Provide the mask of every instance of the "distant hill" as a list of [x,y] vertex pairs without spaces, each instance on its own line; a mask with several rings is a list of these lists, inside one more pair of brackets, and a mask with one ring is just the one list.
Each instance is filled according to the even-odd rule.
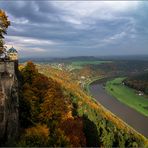
[[45,58],[38,57],[40,58],[37,57],[23,58],[20,59],[21,64],[22,63],[27,61],[30,60],[34,62],[36,62],[43,63],[41,62],[45,63],[43,62],[47,63],[50,62],[48,63],[57,62],[66,62],[81,61],[90,61],[99,60],[100,58],[92,56],[78,56],[76,57],[65,57],[67,58],[61,57],[43,57]]
[[20,58],[20,62],[22,63],[27,61],[30,60],[34,62],[65,62],[80,61],[87,61],[102,60],[108,60],[106,61],[110,60],[109,61],[113,60],[116,61],[126,60],[133,61],[137,60],[140,61],[148,61],[148,55],[136,55],[122,56],[124,55],[120,56],[119,55],[117,56],[82,56],[66,57],[34,57]]

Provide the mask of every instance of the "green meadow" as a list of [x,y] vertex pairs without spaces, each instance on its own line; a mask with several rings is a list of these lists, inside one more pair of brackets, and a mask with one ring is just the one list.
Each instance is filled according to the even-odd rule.
[[71,63],[73,64],[71,65],[76,66],[83,66],[91,64],[92,65],[97,65],[105,63],[110,63],[112,61],[75,61]]
[[117,78],[107,82],[105,88],[109,93],[121,102],[136,110],[142,114],[146,116],[148,116],[148,98],[147,98],[144,96],[139,96],[136,90],[130,88],[124,85],[122,82],[125,78],[121,77],[123,78]]
[[73,61],[68,67],[68,69],[73,70],[77,69],[81,69],[84,67],[82,66],[89,65],[97,65],[105,63],[111,63],[111,61]]

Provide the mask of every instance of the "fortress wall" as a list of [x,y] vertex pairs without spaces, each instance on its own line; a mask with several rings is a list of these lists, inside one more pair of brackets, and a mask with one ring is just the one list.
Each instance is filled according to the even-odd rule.
[[15,62],[11,61],[7,61],[5,62],[1,61],[0,64],[0,73],[4,72],[5,70],[5,66],[7,70],[10,74],[15,74]]
[[5,97],[6,97],[2,91],[1,89],[0,92],[0,131],[1,135],[0,133],[0,139],[2,139],[4,134],[5,134],[6,125],[5,127],[6,123],[6,122],[5,117],[6,117],[5,114],[6,116],[5,112],[6,114],[5,109]]
[[[17,67],[16,66],[17,62],[12,61],[8,61],[6,62],[0,61],[0,146],[6,142],[8,143],[12,143],[10,142],[14,140],[17,135],[18,129],[18,83],[16,71]],[[6,68],[8,73],[3,73],[5,70],[5,66]],[[9,75],[12,74],[11,76]],[[6,67],[5,65],[6,63]],[[2,142],[4,143],[1,143]]]

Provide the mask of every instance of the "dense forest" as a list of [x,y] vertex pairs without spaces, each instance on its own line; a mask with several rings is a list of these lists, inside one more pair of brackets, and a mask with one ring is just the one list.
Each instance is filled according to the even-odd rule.
[[134,76],[128,78],[124,80],[124,82],[126,85],[139,91],[142,91],[146,94],[148,94],[148,73],[145,73],[141,74]]
[[[79,88],[78,84],[71,82],[70,76],[67,72],[61,71],[55,69],[42,67],[42,66],[37,68],[32,62],[28,62],[25,66],[19,66],[20,74],[19,78],[20,82],[19,95],[19,100],[20,104],[19,111],[20,128],[19,133],[19,138],[10,145],[13,146],[25,146],[30,147],[34,146],[36,147],[40,146],[55,147],[84,147],[88,146],[99,147],[143,147],[146,143],[146,139],[129,128],[125,125],[117,118],[112,116],[109,112],[105,112],[101,106],[92,100],[84,93]],[[45,75],[41,74],[44,73]]]
[[95,69],[99,69],[104,72],[108,74],[109,75],[116,75],[120,76],[123,75],[127,76],[139,73],[145,72],[145,70],[146,70],[148,66],[148,62],[135,60],[118,60],[114,61],[110,63],[105,63],[98,65],[91,65],[91,67],[93,67]]
[[86,146],[86,139],[85,135],[83,131],[83,119],[80,117],[72,115],[72,104],[68,96],[64,94],[61,87],[58,83],[38,72],[35,66],[32,62],[28,62],[26,66],[21,70],[21,74],[20,109],[20,116],[21,134],[20,138],[16,144],[18,146],[55,146],[53,147],[70,146],[77,147],[82,146]]

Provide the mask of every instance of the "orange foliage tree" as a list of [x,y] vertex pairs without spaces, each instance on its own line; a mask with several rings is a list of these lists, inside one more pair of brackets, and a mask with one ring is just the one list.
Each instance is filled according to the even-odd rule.
[[86,145],[86,140],[83,130],[83,122],[82,118],[78,117],[80,118],[71,119],[73,118],[68,119],[64,121],[63,122],[60,126],[60,127],[65,133],[68,138],[69,138],[70,142],[71,143],[73,147],[82,147],[80,146],[85,147]]
[[27,146],[29,145],[31,147],[37,146],[36,147],[40,146],[45,147],[43,146],[48,146],[49,141],[50,139],[49,137],[50,133],[48,127],[46,125],[42,125],[38,124],[36,126],[29,128],[25,129],[24,134],[18,144],[18,146]]
[[4,53],[5,51],[3,37],[4,39],[4,34],[7,34],[7,29],[9,25],[10,27],[10,20],[9,22],[7,15],[6,17],[6,13],[2,10],[0,8],[0,54]]
[[[64,93],[60,84],[52,79],[47,77],[42,74],[38,72],[34,64],[30,61],[21,71],[22,77],[22,91],[20,99],[20,119],[22,127],[26,128],[26,132],[22,140],[28,146],[52,146],[56,147],[67,146],[86,146],[86,141],[85,136],[83,132],[83,123],[81,118],[74,119],[71,114],[71,109],[72,109],[70,100],[68,95],[64,94]],[[48,127],[50,133],[48,138],[41,132],[41,128],[43,131],[47,131],[47,127],[37,126],[35,125],[39,123],[44,124]],[[49,140],[48,143],[41,138],[40,140],[39,132],[44,138]]]

